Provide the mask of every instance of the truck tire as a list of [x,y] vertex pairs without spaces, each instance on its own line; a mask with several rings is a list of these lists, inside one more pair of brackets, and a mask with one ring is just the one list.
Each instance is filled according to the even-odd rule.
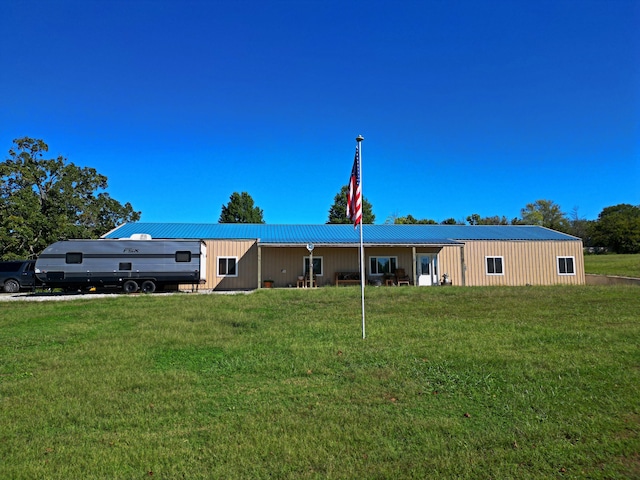
[[5,293],[15,293],[19,292],[20,288],[19,284],[16,280],[12,279],[8,279],[10,280],[5,281],[3,289]]
[[139,288],[137,283],[133,280],[129,280],[124,283],[123,287],[123,291],[128,294],[137,292]]
[[141,291],[146,294],[151,294],[155,292],[156,288],[156,286],[154,282],[150,280],[147,280],[142,283],[141,287]]

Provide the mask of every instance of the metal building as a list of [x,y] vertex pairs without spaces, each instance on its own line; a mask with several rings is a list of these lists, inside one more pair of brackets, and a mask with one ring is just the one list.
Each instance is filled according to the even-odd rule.
[[[399,225],[364,225],[363,233],[366,279],[370,283],[384,285],[396,284],[397,271],[405,271],[410,285],[429,286],[448,284],[461,286],[585,284],[582,239],[538,226]],[[349,284],[344,279],[359,271],[359,232],[351,225],[190,224],[186,223],[154,223],[137,222],[123,224],[107,234],[103,238],[127,238],[139,234],[147,234],[156,239],[197,239],[206,241],[208,257],[206,288],[221,290],[259,289],[266,280],[272,280],[275,287],[299,286],[301,277],[308,275],[310,252],[308,246],[312,246],[314,281],[318,286]]]

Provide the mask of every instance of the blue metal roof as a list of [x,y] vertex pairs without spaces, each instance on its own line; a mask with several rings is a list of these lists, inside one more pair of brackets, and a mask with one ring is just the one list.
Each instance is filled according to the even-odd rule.
[[[133,222],[124,224],[103,236],[103,238],[128,238],[134,234],[146,233],[157,239],[257,239],[260,244],[287,245],[312,243],[322,245],[359,244],[359,231],[351,225],[336,225],[332,224],[314,225],[229,224],[159,223]],[[365,244],[396,245],[440,245],[455,244],[467,240],[576,241],[576,237],[538,226],[480,226],[458,225],[364,225],[363,236]]]

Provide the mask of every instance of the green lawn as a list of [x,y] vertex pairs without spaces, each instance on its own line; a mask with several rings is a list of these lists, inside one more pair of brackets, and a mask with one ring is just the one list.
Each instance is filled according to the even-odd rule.
[[585,255],[584,259],[585,263],[585,273],[592,274],[613,275],[640,278],[640,254],[611,254],[609,255]]
[[61,302],[1,302],[0,308],[0,478],[21,479],[119,478],[374,479],[427,478],[512,479],[585,478],[595,479],[640,478],[640,298],[638,287],[578,287],[466,288],[367,288],[367,339],[361,339],[360,288],[342,288],[262,290],[249,295],[114,296],[110,298]]

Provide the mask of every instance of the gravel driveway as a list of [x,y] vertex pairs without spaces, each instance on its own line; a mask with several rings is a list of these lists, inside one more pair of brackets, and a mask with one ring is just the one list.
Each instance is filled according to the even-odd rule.
[[[61,301],[83,299],[108,298],[118,298],[124,296],[134,298],[144,296],[148,294],[137,293],[131,294],[125,294],[116,292],[104,293],[75,293],[71,294],[67,293],[51,292],[23,292],[19,293],[0,293],[0,302],[7,301]],[[191,292],[163,292],[150,294],[154,296],[183,295],[202,294],[246,294],[251,293],[255,290],[247,291],[222,291],[202,290]]]

